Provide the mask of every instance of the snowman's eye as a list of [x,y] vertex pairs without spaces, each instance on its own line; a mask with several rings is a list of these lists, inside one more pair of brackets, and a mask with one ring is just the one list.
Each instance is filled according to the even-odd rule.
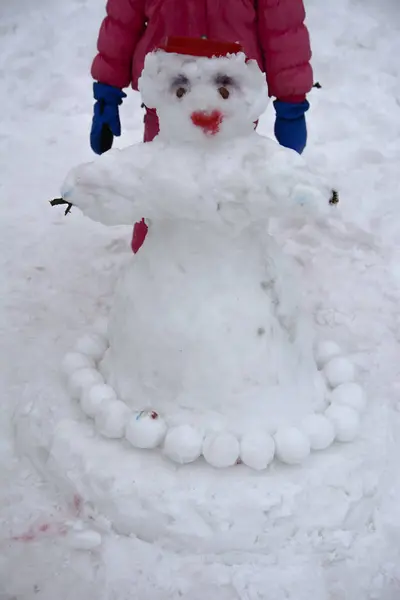
[[185,75],[179,75],[172,80],[171,88],[172,92],[176,95],[176,97],[180,99],[187,94],[190,88],[190,83],[188,79]]
[[187,90],[183,87],[179,87],[176,91],[176,95],[178,98],[182,98],[187,92]]
[[226,100],[231,96],[232,89],[237,87],[235,80],[231,77],[227,75],[221,74],[216,75],[214,80],[218,90],[218,92],[223,99]]

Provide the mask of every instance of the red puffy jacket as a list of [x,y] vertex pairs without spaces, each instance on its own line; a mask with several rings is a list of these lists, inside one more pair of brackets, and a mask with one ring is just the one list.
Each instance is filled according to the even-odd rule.
[[241,42],[247,56],[257,60],[261,69],[266,72],[269,95],[283,100],[295,102],[303,100],[312,87],[313,77],[310,64],[311,52],[308,32],[304,24],[305,14],[303,0],[107,0],[107,15],[102,24],[98,40],[98,53],[92,65],[92,75],[95,80],[121,88],[126,87],[131,83],[136,90],[146,54],[153,50],[169,36],[205,37],[227,41]]

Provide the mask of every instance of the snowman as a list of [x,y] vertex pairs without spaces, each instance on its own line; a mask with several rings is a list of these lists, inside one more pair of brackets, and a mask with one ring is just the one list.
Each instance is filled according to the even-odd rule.
[[[85,337],[65,360],[64,367],[70,378],[70,389],[105,437],[126,437],[136,448],[159,448],[176,463],[189,463],[201,457],[215,467],[227,467],[242,462],[261,470],[276,456],[286,463],[299,463],[313,450],[326,449],[335,439],[350,441],[358,429],[358,412],[345,401],[362,392],[354,387],[354,369],[333,342],[320,346],[316,354],[314,324],[302,304],[302,288],[293,260],[286,256],[273,234],[273,224],[327,219],[330,211],[331,188],[309,171],[297,154],[256,133],[255,124],[267,106],[268,96],[265,79],[256,62],[247,60],[240,45],[198,39],[170,38],[165,45],[147,56],[139,87],[145,105],[158,111],[161,132],[153,142],[112,151],[71,171],[62,188],[62,200],[80,209],[84,215],[107,226],[130,225],[144,217],[150,229],[144,245],[127,263],[117,285],[108,323],[101,335]],[[329,406],[332,388],[345,385],[340,406]]]

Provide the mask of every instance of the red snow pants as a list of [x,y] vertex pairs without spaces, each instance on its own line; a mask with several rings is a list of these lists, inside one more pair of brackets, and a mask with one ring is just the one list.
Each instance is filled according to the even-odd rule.
[[[146,109],[144,120],[144,142],[151,142],[159,132],[159,123],[156,111],[152,109]],[[131,244],[132,251],[136,254],[143,244],[147,235],[148,229],[144,219],[134,225],[133,234]]]

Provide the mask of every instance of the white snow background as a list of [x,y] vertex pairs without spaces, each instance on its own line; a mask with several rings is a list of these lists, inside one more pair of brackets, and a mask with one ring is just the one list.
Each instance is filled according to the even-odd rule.
[[[362,471],[337,484],[321,502],[321,511],[332,513],[331,527],[307,527],[310,518],[304,505],[302,522],[288,520],[287,538],[277,540],[276,551],[200,554],[181,553],[136,539],[120,536],[88,506],[80,506],[41,476],[15,443],[15,410],[38,399],[51,411],[63,389],[58,364],[87,324],[107,309],[119,265],[129,254],[130,229],[109,229],[85,219],[76,209],[66,218],[61,210],[49,206],[70,167],[93,158],[88,139],[93,102],[89,69],[105,4],[94,0],[3,0],[0,5],[0,95],[1,301],[0,538],[0,599],[155,600],[182,598],[189,600],[398,600],[400,596],[400,475],[399,471],[400,317],[400,196],[399,179],[400,149],[400,7],[397,0],[308,0],[306,4],[313,49],[315,77],[323,86],[310,95],[308,162],[335,182],[341,191],[343,216],[354,226],[354,236],[330,249],[324,269],[318,271],[318,292],[327,296],[314,315],[325,335],[348,341],[371,399],[360,441],[344,451],[351,462],[362,453]],[[124,134],[118,147],[140,140],[142,123],[139,97],[131,92],[121,111]],[[102,545],[90,552],[80,548],[62,531],[88,527],[102,534]],[[259,131],[271,135],[274,114],[271,106]],[[282,507],[282,518],[290,518],[290,507]]]

